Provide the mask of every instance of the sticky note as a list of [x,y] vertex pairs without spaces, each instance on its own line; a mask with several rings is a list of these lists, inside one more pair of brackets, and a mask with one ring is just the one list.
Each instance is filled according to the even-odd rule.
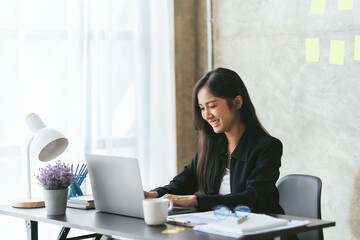
[[164,230],[163,229],[162,234],[174,234],[179,233],[185,230],[185,228],[168,228]]
[[330,53],[330,64],[344,65],[344,61],[345,45],[345,41],[343,40],[331,40]]
[[325,0],[312,0],[311,7],[311,8],[310,12],[316,14],[322,15],[324,14],[325,4]]
[[341,10],[352,10],[353,8],[353,0],[338,0],[338,9]]
[[355,36],[354,52],[354,60],[356,60],[360,61],[360,36]]
[[307,39],[306,40],[306,62],[319,62],[320,59],[319,54],[319,38],[309,38]]

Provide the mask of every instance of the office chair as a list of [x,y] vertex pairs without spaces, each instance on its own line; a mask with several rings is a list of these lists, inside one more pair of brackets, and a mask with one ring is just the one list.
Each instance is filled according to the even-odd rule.
[[[278,181],[276,185],[279,191],[279,201],[284,210],[286,215],[321,219],[321,195],[322,183],[321,179],[315,176],[295,174],[291,174],[283,177]],[[299,240],[323,240],[323,230],[315,230],[311,231],[297,234]]]

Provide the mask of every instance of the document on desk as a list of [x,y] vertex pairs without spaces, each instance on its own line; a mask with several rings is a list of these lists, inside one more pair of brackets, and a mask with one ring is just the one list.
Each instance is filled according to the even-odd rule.
[[311,221],[289,221],[285,219],[277,218],[273,217],[263,214],[258,214],[250,213],[247,220],[240,223],[239,224],[236,217],[231,216],[223,220],[216,221],[209,223],[205,225],[198,225],[194,227],[194,230],[202,231],[203,232],[225,236],[230,237],[239,238],[246,235],[250,235],[268,232],[277,230],[297,227],[309,224]]
[[225,236],[230,237],[239,238],[245,235],[249,235],[273,231],[277,230],[297,227],[309,224],[311,221],[289,221],[285,219],[277,218],[273,217],[263,214],[258,214],[250,213],[245,221],[241,221],[240,224],[237,218],[233,215],[228,216],[225,220],[221,220],[215,217],[213,211],[207,212],[193,213],[187,214],[173,215],[168,217],[168,223],[191,227],[195,230],[213,234]]

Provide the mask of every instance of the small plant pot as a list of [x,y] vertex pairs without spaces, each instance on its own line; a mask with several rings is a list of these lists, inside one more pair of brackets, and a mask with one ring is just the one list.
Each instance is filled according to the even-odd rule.
[[68,188],[64,189],[54,190],[43,190],[45,205],[47,215],[64,215],[66,212],[67,200],[68,192]]

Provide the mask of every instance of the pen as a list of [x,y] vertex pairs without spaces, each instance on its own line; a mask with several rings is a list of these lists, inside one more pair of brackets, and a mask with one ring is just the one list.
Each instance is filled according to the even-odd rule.
[[85,179],[88,172],[88,170],[86,169],[84,174],[79,178],[79,185],[81,185],[84,179]]
[[81,176],[83,170],[84,164],[85,163],[83,163],[80,168],[78,175]]
[[191,225],[190,221],[182,222],[171,219],[169,219],[168,218],[167,223],[176,225],[188,227],[192,228],[196,226],[192,224]]
[[78,171],[79,164],[78,163],[75,171],[75,175],[77,175],[77,171]]
[[244,216],[238,219],[237,222],[239,224],[243,222],[248,219],[248,216],[246,216],[248,215]]

